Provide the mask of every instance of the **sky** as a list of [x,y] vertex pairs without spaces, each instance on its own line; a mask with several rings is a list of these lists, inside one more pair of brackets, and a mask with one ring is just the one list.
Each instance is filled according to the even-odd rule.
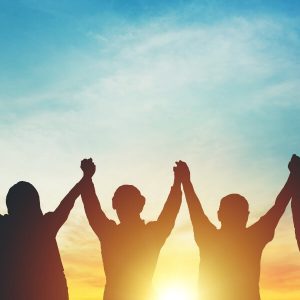
[[[158,215],[170,190],[174,162],[180,159],[188,163],[195,188],[210,219],[219,227],[216,213],[222,196],[236,191],[248,199],[250,206],[249,224],[253,223],[272,206],[288,175],[287,163],[294,152],[299,154],[300,110],[300,17],[300,5],[298,1],[236,1],[148,1],[144,0],[128,1],[64,0],[60,1],[32,0],[9,1],[1,0],[0,5],[0,146],[3,159],[0,186],[0,213],[6,214],[5,197],[9,187],[21,179],[31,182],[39,190],[43,212],[54,210],[66,193],[81,178],[80,159],[92,156],[97,166],[94,182],[104,210],[110,218],[117,219],[111,205],[111,198],[116,188],[125,183],[135,184],[147,198],[142,218],[153,221]],[[105,280],[98,241],[87,223],[79,198],[69,218],[59,233],[58,240],[68,282],[71,300],[100,299]],[[262,300],[295,300],[300,298],[300,258],[294,236],[289,206],[277,229],[274,240],[266,247],[262,260],[261,285]],[[196,288],[199,258],[186,206],[184,201],[174,229],[162,250],[154,278],[154,285],[163,300],[168,300],[165,291],[180,287],[193,293]]]

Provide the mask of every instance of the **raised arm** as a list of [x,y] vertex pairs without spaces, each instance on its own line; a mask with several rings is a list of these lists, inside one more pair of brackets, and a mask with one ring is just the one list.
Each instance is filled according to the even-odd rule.
[[[300,252],[300,194],[299,187],[297,191],[297,192],[294,193],[292,197],[291,207],[292,207],[293,222],[294,224],[295,234],[299,250]],[[300,184],[300,181],[298,181],[299,182]]]
[[174,182],[168,197],[164,205],[163,209],[158,218],[157,222],[161,228],[161,232],[166,232],[164,233],[168,235],[171,231],[174,226],[176,218],[180,208],[182,200],[181,184],[179,176],[178,177],[177,167],[173,167],[174,175]]
[[293,166],[289,166],[291,171],[295,177],[295,183],[294,185],[295,187],[293,192],[291,204],[292,212],[295,234],[299,250],[300,250],[300,158],[294,155],[292,159],[294,161]]
[[275,203],[271,208],[257,223],[261,223],[261,227],[265,230],[269,230],[274,231],[288,204],[297,189],[297,177],[295,173],[297,168],[296,165],[299,164],[298,162],[300,158],[294,154],[289,164],[290,173],[288,178],[285,184],[280,192],[276,198]]
[[215,229],[215,226],[213,225],[205,214],[199,199],[196,194],[190,179],[190,172],[188,167],[186,163],[182,161],[178,162],[178,167],[181,178],[182,183],[189,211],[191,220],[193,226],[195,237],[198,237],[199,233],[201,236],[202,232],[206,232],[210,229]]
[[90,174],[94,174],[96,167],[92,161],[83,160],[81,166],[83,171],[85,175],[84,178],[86,178],[82,187],[81,194],[83,202],[86,215],[88,219],[90,225],[94,231],[98,236],[101,235],[102,231],[105,230],[107,224],[111,222],[106,216],[102,209],[95,190]]
[[86,177],[84,175],[81,180],[76,184],[63,199],[53,213],[49,213],[45,215],[49,224],[54,232],[57,232],[60,228],[66,221],[72,208],[73,208],[75,201],[78,197],[80,194],[85,181],[86,181]]

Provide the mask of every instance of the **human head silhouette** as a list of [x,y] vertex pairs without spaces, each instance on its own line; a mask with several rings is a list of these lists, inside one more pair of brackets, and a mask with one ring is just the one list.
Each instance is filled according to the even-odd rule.
[[36,217],[43,214],[42,213],[40,206],[39,194],[33,185],[29,183],[24,181],[20,181],[11,187],[8,192],[6,198],[6,203],[9,215],[16,216]]
[[247,200],[242,196],[238,194],[229,194],[221,199],[219,208],[218,213],[218,218],[221,223],[223,227],[234,229],[244,228],[247,224],[249,213],[249,205]]
[[128,223],[140,218],[140,213],[142,212],[145,202],[145,197],[141,195],[140,191],[136,187],[132,185],[123,185],[118,187],[114,194],[112,201],[112,206],[116,211],[119,219],[121,223]]

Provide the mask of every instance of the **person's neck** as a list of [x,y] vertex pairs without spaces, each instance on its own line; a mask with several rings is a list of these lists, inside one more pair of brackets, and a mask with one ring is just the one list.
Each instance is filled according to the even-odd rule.
[[227,225],[222,224],[220,230],[221,232],[233,234],[241,232],[245,230],[245,227],[241,226],[237,226]]
[[138,225],[144,223],[144,222],[140,217],[140,216],[137,217],[128,219],[128,220],[121,222],[122,225],[129,226],[133,226]]

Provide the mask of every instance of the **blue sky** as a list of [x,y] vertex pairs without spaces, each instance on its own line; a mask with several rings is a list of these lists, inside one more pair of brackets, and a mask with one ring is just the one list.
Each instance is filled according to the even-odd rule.
[[[81,175],[79,165],[82,158],[92,156],[98,167],[94,181],[105,211],[111,218],[116,218],[111,206],[112,195],[119,185],[127,183],[136,185],[147,199],[143,217],[147,220],[157,217],[169,191],[172,180],[172,167],[175,160],[182,159],[190,165],[193,181],[208,216],[218,225],[216,214],[220,198],[234,191],[245,196],[250,204],[250,223],[258,219],[273,203],[288,174],[287,164],[293,152],[300,154],[300,68],[299,51],[300,1],[140,1],[51,1],[35,0],[9,1],[1,0],[0,5],[0,147],[2,156],[0,190],[0,214],[6,213],[5,196],[10,186],[20,180],[26,180],[34,184],[39,192],[44,212],[55,209],[61,199]],[[100,283],[98,267],[99,260],[98,243],[87,224],[80,199],[59,236],[59,244],[63,254],[67,274],[75,271],[75,288],[84,276]],[[193,240],[187,208],[184,202],[175,231],[163,251],[158,277],[172,278],[178,275],[185,282],[190,275],[196,283],[198,254]],[[299,269],[297,248],[294,238],[289,208],[264,259],[266,266],[262,284],[263,289],[289,290],[288,280],[278,280],[272,268],[281,265],[298,290],[298,273],[285,269],[287,259],[294,269]],[[86,256],[93,255],[95,262],[88,271],[83,271],[87,262],[77,260],[83,252],[81,238],[91,246]],[[190,269],[184,274],[173,269],[169,254],[175,251],[177,264]],[[181,251],[187,255],[178,255],[178,244],[182,245]],[[275,300],[284,298],[280,295]]]
[[[37,87],[43,87],[64,77],[62,68],[71,69],[70,63],[88,53],[88,56],[97,55],[102,46],[95,42],[90,34],[95,32],[110,36],[118,32],[126,31],[129,26],[140,26],[159,18],[166,18],[175,17],[173,26],[189,26],[202,23],[210,24],[217,23],[224,19],[241,16],[246,17],[266,15],[283,18],[299,18],[299,6],[298,1],[171,1],[44,1],[25,0],[21,1],[6,1],[1,1],[0,37],[2,42],[1,50],[1,93],[14,95],[18,94],[14,86],[18,84],[19,90],[26,92]],[[297,24],[292,28],[296,30]]]
[[[15,156],[13,166],[18,168],[31,158],[39,156],[39,147],[43,144],[48,150],[38,159],[51,170],[52,166],[48,165],[53,153],[59,162],[66,162],[66,168],[75,160],[88,154],[105,161],[121,162],[124,155],[127,160],[133,159],[136,165],[144,165],[143,157],[147,157],[151,165],[164,161],[167,165],[179,158],[186,159],[197,166],[224,163],[224,170],[231,165],[236,175],[249,165],[254,169],[249,172],[257,173],[256,165],[264,164],[265,171],[276,162],[282,167],[286,165],[289,156],[299,148],[299,23],[299,4],[295,1],[229,1],[174,1],[170,2],[154,1],[1,1],[0,31],[1,45],[0,93],[2,152]],[[278,183],[284,175],[280,169],[276,172]],[[25,153],[19,153],[20,146]]]

